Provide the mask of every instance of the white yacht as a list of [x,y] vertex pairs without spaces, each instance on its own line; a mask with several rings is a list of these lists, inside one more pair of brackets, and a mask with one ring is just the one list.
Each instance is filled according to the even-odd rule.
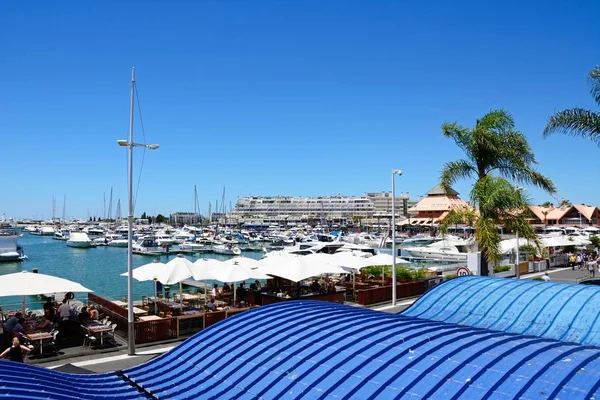
[[174,238],[170,235],[163,231],[159,231],[154,235],[156,242],[157,242],[159,246],[164,246],[162,245],[169,246],[175,244],[175,242]]
[[440,237],[432,236],[425,234],[419,234],[412,237],[404,239],[401,243],[405,246],[424,246],[429,245],[433,243],[441,241],[443,239]]
[[218,244],[220,245],[215,245],[212,247],[212,251],[217,254],[230,255],[236,255],[236,256],[241,254],[241,249],[237,246],[229,244]]
[[22,247],[18,243],[18,239],[20,236],[18,233],[17,229],[5,223],[0,223],[0,261],[20,261],[27,258],[24,253]]
[[150,236],[137,240],[132,246],[132,252],[140,254],[151,254],[166,253],[166,247],[159,245],[155,238]]
[[347,236],[345,236],[341,239],[345,241],[345,242],[357,245],[363,245],[375,248],[377,247],[381,247],[382,243],[382,238],[380,238],[368,233],[360,233],[356,234],[352,234]]
[[180,244],[179,243],[179,248],[183,250],[195,251],[200,252],[209,252],[212,250],[212,246],[209,244],[203,243],[199,243],[187,241]]
[[449,238],[425,246],[411,247],[404,248],[404,250],[410,253],[413,257],[422,259],[437,260],[462,261],[466,261],[468,252],[475,251],[475,242],[471,240],[465,240],[457,238]]
[[39,231],[41,236],[54,236],[55,232],[54,228],[51,226],[41,226]]
[[73,232],[70,236],[70,237],[66,242],[67,246],[71,247],[80,248],[88,248],[92,246],[92,241],[85,232]]
[[60,229],[62,230],[57,230],[54,234],[53,239],[58,240],[68,240],[71,234],[71,231],[67,229]]

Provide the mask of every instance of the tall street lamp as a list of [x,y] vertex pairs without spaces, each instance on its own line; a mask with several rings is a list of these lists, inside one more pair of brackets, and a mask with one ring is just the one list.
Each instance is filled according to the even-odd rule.
[[[520,279],[520,259],[519,261],[520,255],[519,235],[518,228],[516,231],[516,258],[515,273],[515,277],[516,279]],[[523,192],[526,189],[522,187],[517,187],[516,189],[517,193]]]
[[400,176],[402,175],[402,171],[392,169],[392,256],[393,254],[392,263],[392,305],[395,306],[396,304],[396,246],[396,239],[395,206],[395,176],[396,174]]
[[134,133],[134,107],[135,85],[135,67],[132,72],[130,110],[129,131],[129,141],[125,140],[117,140],[118,146],[128,147],[128,233],[127,269],[128,285],[127,299],[128,311],[128,355],[135,355],[135,340],[133,302],[133,256],[132,247],[133,223],[133,147],[142,147],[151,150],[155,150],[159,148],[159,144],[154,144],[150,145],[146,144],[134,143],[133,135]]

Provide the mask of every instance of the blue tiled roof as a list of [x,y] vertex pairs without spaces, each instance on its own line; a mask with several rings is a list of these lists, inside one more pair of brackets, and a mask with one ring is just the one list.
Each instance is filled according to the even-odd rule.
[[[302,301],[282,303],[261,307],[225,320],[197,334],[169,352],[142,365],[113,374],[95,375],[70,375],[5,361],[0,364],[0,396],[15,398],[19,395],[29,399],[42,398],[143,398],[145,394],[158,398],[195,399],[415,399],[543,399],[552,398],[569,399],[600,398],[600,347],[583,344],[546,337],[566,314],[559,309],[554,312],[561,317],[546,317],[548,306],[537,302],[551,302],[556,309],[560,298],[564,308],[572,307],[575,302],[561,297],[572,289],[575,297],[580,287],[548,284],[542,288],[535,283],[483,278],[460,278],[446,283],[428,293],[404,314],[394,315],[331,303]],[[542,310],[536,322],[526,324],[522,313],[513,312],[504,304],[514,296],[514,301],[538,300],[529,303],[530,310]],[[470,321],[490,320],[495,327],[503,326],[505,318],[509,321],[505,326],[522,326],[522,333],[515,333],[465,325]],[[586,315],[592,308],[582,307],[570,313],[580,319],[594,319],[597,313]],[[555,294],[551,297],[544,297],[545,290]],[[455,318],[460,324],[448,321]],[[446,321],[435,320],[436,315]],[[544,329],[541,321],[547,321]]]
[[431,320],[541,337],[582,344],[600,346],[600,288],[592,285],[582,285],[537,281],[467,276],[448,281],[423,296],[411,307],[403,313],[403,315]]

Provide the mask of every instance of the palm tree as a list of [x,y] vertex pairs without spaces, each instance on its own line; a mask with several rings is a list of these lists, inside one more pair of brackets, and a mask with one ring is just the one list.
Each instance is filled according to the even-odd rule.
[[551,180],[538,172],[532,167],[537,163],[533,153],[524,135],[515,129],[514,122],[511,116],[505,110],[493,110],[478,120],[474,129],[464,127],[455,123],[443,123],[442,128],[442,133],[445,137],[452,138],[455,142],[465,153],[466,159],[448,162],[444,166],[440,178],[442,187],[449,193],[451,185],[461,178],[474,178],[478,181],[492,173],[511,179],[518,184],[531,184],[553,194],[556,190]]
[[478,209],[468,208],[451,210],[441,222],[440,230],[444,233],[451,226],[464,223],[469,224],[474,223],[476,240],[483,254],[481,270],[481,275],[487,275],[487,267],[488,263],[495,266],[501,261],[502,257],[499,247],[501,240],[498,225],[502,225],[507,229],[519,233],[520,237],[529,240],[539,247],[540,243],[535,232],[526,219],[530,216],[528,199],[518,190],[505,179],[501,177],[485,176],[474,184],[470,197],[471,203]]
[[[561,133],[590,139],[600,145],[600,113],[580,108],[575,108],[560,111],[551,116],[548,121],[543,133],[545,138],[554,133]],[[600,106],[600,66],[597,66],[589,72],[589,77],[591,84],[590,92],[596,103]]]
[[515,188],[505,178],[509,179],[518,184],[528,184],[536,186],[550,193],[555,193],[556,189],[552,181],[534,169],[536,162],[534,155],[524,135],[515,129],[513,118],[505,111],[501,110],[493,110],[477,121],[475,128],[466,128],[456,123],[446,123],[442,125],[442,132],[445,137],[452,138],[464,152],[467,158],[445,163],[440,179],[442,187],[449,193],[452,184],[462,178],[476,178],[471,195],[472,204],[478,208],[478,212],[465,210],[450,212],[442,223],[458,223],[467,219],[476,219],[475,225],[477,242],[483,254],[481,270],[482,275],[488,275],[487,266],[488,262],[494,264],[500,262],[499,246],[501,239],[497,226],[502,223],[508,229],[520,231],[521,237],[528,239],[536,238],[535,232],[531,228],[520,210],[525,210],[528,204]]

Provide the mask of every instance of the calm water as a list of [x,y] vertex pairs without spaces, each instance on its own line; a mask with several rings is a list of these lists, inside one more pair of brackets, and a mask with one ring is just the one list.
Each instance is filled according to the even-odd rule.
[[[19,263],[5,262],[0,263],[0,274],[5,274],[23,271],[31,271],[36,267],[40,273],[52,275],[75,281],[92,290],[98,295],[112,299],[120,299],[126,296],[127,290],[127,278],[119,275],[127,271],[127,249],[104,246],[84,249],[68,247],[64,241],[55,240],[50,237],[31,235],[25,232],[23,237],[18,240],[23,247],[28,259]],[[152,296],[154,292],[153,281],[139,282],[134,280],[134,300],[140,300],[142,295]],[[21,298],[11,297],[0,298],[0,303],[5,309],[12,308],[19,308]],[[199,258],[211,258],[226,260],[229,256],[206,253],[195,255],[184,256],[194,262]],[[133,261],[134,268],[153,261],[153,257],[133,254]],[[243,256],[254,258],[262,258],[263,252],[243,252]],[[38,298],[27,298],[27,304],[40,303]],[[161,262],[166,262],[176,256],[161,256]],[[85,297],[85,294],[78,294],[76,298]]]

